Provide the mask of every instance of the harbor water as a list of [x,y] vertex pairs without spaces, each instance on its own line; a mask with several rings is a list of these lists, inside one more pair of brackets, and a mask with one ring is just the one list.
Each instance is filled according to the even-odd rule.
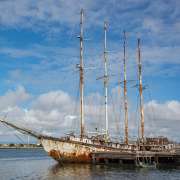
[[157,180],[155,179],[162,180],[180,180],[180,169],[176,168],[161,169],[145,168],[121,167],[117,165],[100,165],[78,164],[66,164],[60,165],[55,161],[49,157],[43,149],[0,149],[0,180],[22,180],[20,179],[31,180],[35,179],[44,180],[53,180],[60,179],[79,180],[83,179],[88,180],[95,179],[102,180],[107,179],[112,179],[119,180],[117,179],[128,180]]

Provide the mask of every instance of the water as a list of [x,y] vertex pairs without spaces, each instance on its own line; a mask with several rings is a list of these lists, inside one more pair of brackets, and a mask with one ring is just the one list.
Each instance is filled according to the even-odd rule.
[[89,180],[93,179],[104,180],[114,179],[117,180],[121,179],[124,180],[157,180],[155,179],[162,180],[180,180],[180,169],[145,169],[133,168],[127,167],[129,168],[124,168],[117,166],[113,165],[109,166],[97,165],[93,165],[75,164],[59,166],[56,162],[49,157],[47,155],[42,149],[0,149],[0,180],[23,180],[21,179],[30,180],[34,180],[32,179],[39,180],[44,180],[48,179],[53,180],[61,179],[78,180],[84,179]]

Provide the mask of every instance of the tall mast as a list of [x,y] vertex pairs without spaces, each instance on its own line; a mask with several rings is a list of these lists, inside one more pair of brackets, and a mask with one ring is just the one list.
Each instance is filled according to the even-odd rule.
[[107,45],[106,40],[107,40],[106,36],[107,30],[107,24],[108,23],[104,22],[104,89],[105,105],[105,122],[106,128],[105,126],[106,130],[105,128],[106,133],[105,131],[106,135],[106,138],[108,138],[108,104],[107,106],[108,100],[108,87],[107,89],[108,83],[108,79],[107,64]]
[[80,132],[80,137],[82,138],[84,135],[84,70],[83,55],[83,20],[84,12],[82,8],[81,10],[80,26],[80,65],[79,70],[80,68],[80,129],[81,127]]
[[141,137],[143,141],[144,139],[144,115],[143,100],[143,96],[142,92],[143,93],[142,78],[142,71],[141,56],[140,44],[140,40],[138,37],[138,70],[139,86],[140,102],[140,113],[141,129]]
[[126,58],[127,60],[126,51],[126,33],[124,30],[124,42],[123,46],[124,50],[123,53],[123,57],[124,73],[124,103],[125,119],[125,136],[124,140],[125,144],[128,144],[128,109],[127,94],[127,85],[126,70]]

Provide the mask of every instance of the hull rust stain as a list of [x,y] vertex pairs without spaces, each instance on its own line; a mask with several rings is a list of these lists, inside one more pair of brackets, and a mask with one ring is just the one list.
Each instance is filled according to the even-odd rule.
[[57,161],[63,162],[76,163],[88,163],[92,162],[92,158],[91,153],[78,153],[80,154],[72,153],[63,153],[59,151],[55,150],[52,150],[48,153],[49,155],[50,156]]
[[90,147],[85,145],[79,144],[75,144],[71,142],[63,142],[50,140],[46,139],[42,139],[41,141],[43,146],[45,150],[49,155],[50,156],[57,161],[64,162],[81,162],[88,163],[92,162],[92,153],[95,152],[99,152],[110,151],[105,149],[101,147],[98,148],[96,147]]

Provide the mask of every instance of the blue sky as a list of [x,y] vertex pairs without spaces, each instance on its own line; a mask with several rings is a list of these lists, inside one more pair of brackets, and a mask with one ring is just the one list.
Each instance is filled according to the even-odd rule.
[[[5,96],[8,102],[6,106],[0,105],[3,113],[8,108],[15,107],[22,111],[32,111],[39,98],[44,95],[50,96],[48,93],[58,93],[58,98],[61,92],[66,93],[74,100],[76,99],[78,87],[78,73],[75,65],[79,63],[79,40],[77,37],[79,33],[80,8],[84,8],[85,11],[84,34],[86,41],[84,42],[85,50],[84,54],[85,68],[85,94],[87,98],[94,94],[102,95],[103,91],[103,83],[95,79],[103,74],[103,24],[105,20],[108,21],[108,48],[109,74],[115,74],[109,81],[109,95],[116,88],[120,76],[122,80],[122,44],[122,32],[126,29],[128,36],[128,58],[127,62],[128,74],[128,79],[137,79],[137,60],[136,56],[137,44],[137,38],[141,37],[142,43],[143,81],[149,87],[144,93],[145,104],[153,102],[151,105],[157,107],[157,119],[159,118],[161,127],[163,128],[160,115],[165,111],[169,113],[163,118],[168,120],[172,117],[174,124],[180,123],[179,115],[180,99],[180,61],[179,57],[180,47],[180,2],[177,0],[168,1],[164,0],[151,1],[147,0],[114,0],[108,1],[94,0],[65,0],[47,0],[41,1],[29,0],[25,1],[21,0],[8,0],[0,2],[0,90],[0,95],[2,100]],[[135,89],[130,88],[133,85],[129,85],[128,97],[133,110],[135,107],[137,97],[137,93]],[[27,96],[21,100],[12,100],[18,93],[22,93]],[[19,116],[15,109],[13,111],[13,116],[9,115],[10,119],[24,118],[24,116]],[[167,130],[173,138],[179,136],[172,133],[174,126]],[[35,119],[40,122],[42,118],[36,115]],[[26,117],[30,123],[30,118]],[[63,114],[62,118],[65,122]],[[51,109],[53,112],[53,105]]]

